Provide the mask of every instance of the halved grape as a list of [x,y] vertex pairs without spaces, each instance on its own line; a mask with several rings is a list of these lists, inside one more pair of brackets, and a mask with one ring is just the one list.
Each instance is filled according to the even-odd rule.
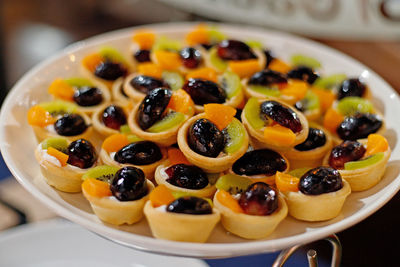
[[232,174],[227,174],[225,175],[220,177],[217,182],[216,184],[216,188],[222,190],[229,192],[231,194],[236,194],[241,193],[247,190],[247,189],[252,183],[252,181],[248,178]]
[[261,118],[260,115],[261,110],[257,98],[253,97],[249,99],[244,108],[246,118],[249,123],[253,128],[258,129],[264,127],[265,123]]
[[169,85],[172,90],[176,90],[181,89],[184,83],[184,80],[182,76],[178,73],[177,72],[163,71],[162,76],[163,80]]
[[279,97],[281,94],[279,90],[280,89],[263,86],[257,85],[250,85],[249,88],[254,91],[262,94],[266,96],[268,96]]
[[152,48],[152,50],[164,50],[175,51],[177,52],[181,50],[182,48],[182,43],[177,40],[171,39],[165,36],[162,36],[157,39]]
[[85,180],[89,178],[93,178],[99,180],[109,183],[111,183],[113,179],[115,174],[119,169],[118,167],[105,165],[100,165],[102,166],[97,166],[93,168],[92,168],[88,171],[82,176],[82,180]]
[[321,67],[321,63],[316,59],[312,57],[307,56],[302,54],[295,54],[291,56],[291,63],[295,66],[304,66],[309,67],[313,69],[317,69]]
[[230,154],[234,153],[242,147],[244,140],[245,133],[245,129],[244,128],[240,122],[236,120],[232,120],[232,122],[224,129],[224,133],[226,133],[226,142],[224,150],[225,153]]
[[380,152],[373,155],[362,160],[357,161],[353,161],[347,162],[344,164],[344,169],[347,170],[354,170],[370,166],[377,163],[383,159],[384,157],[384,153],[382,152]]
[[236,74],[232,72],[228,71],[226,71],[219,79],[219,84],[220,82],[221,86],[225,91],[228,99],[229,99],[238,94],[240,91],[242,87],[240,79],[240,77]]
[[91,83],[88,79],[76,77],[71,78],[65,79],[63,80],[71,86],[76,87],[82,87],[86,86],[91,87],[93,86],[92,81]]
[[335,74],[328,76],[324,77],[320,77],[315,81],[313,85],[316,87],[328,89],[331,89],[337,86],[343,82],[347,77],[345,74]]
[[219,71],[225,71],[228,66],[227,62],[226,62],[219,57],[217,52],[217,48],[215,47],[214,47],[210,49],[209,54],[211,64]]
[[147,130],[148,132],[157,133],[165,131],[174,127],[178,125],[184,121],[186,116],[182,113],[178,112],[171,112],[168,114],[163,118],[155,123],[149,128]]
[[355,114],[356,113],[371,113],[373,110],[373,106],[371,102],[367,100],[360,97],[346,97],[339,101],[338,105],[337,103],[337,108],[340,113],[346,116],[350,116]]
[[48,102],[44,102],[39,104],[39,106],[40,106],[50,113],[53,114],[63,114],[68,113],[66,114],[75,113],[77,109],[77,106],[74,104],[66,101],[58,100],[54,100],[56,101]]
[[53,138],[48,138],[44,140],[41,144],[42,149],[47,149],[50,147],[54,148],[65,153],[67,152],[68,145],[68,141],[64,138],[60,137],[51,137]]
[[300,178],[307,172],[312,168],[306,167],[302,167],[304,168],[300,168],[292,170],[289,173],[290,175]]
[[100,48],[99,53],[102,57],[116,63],[121,63],[126,64],[126,61],[122,54],[114,48],[109,46],[105,46]]

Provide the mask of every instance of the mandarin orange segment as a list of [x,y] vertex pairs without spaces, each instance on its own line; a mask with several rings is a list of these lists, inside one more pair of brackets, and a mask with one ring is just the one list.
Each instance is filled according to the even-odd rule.
[[277,171],[275,177],[275,183],[279,191],[285,192],[288,191],[296,192],[299,190],[298,187],[300,180],[299,178],[286,173],[284,173]]
[[158,185],[154,190],[153,189],[149,195],[149,199],[154,207],[158,207],[163,205],[167,205],[174,201],[175,199],[171,192],[166,186],[161,184],[162,185]]
[[339,112],[332,108],[329,108],[326,113],[323,119],[323,126],[328,130],[333,133],[335,133],[338,127],[344,119],[344,116],[339,113]]
[[264,137],[266,140],[273,141],[275,144],[280,145],[290,145],[294,143],[296,139],[296,134],[290,129],[277,124],[274,125],[265,127],[264,132]]
[[113,134],[105,139],[102,145],[102,148],[108,152],[114,152],[118,151],[125,146],[129,144],[129,142],[127,136],[123,134]]
[[289,65],[283,61],[279,59],[275,59],[268,65],[268,69],[269,69],[283,73],[287,73],[291,69],[290,65]]
[[95,54],[91,54],[83,58],[82,63],[90,72],[94,72],[97,66],[104,60],[102,56],[100,54],[96,53]]
[[50,85],[48,89],[48,93],[56,97],[67,101],[71,101],[73,100],[73,96],[75,91],[73,87],[66,82],[65,80],[61,79],[55,79]]
[[249,59],[247,60],[234,61],[230,61],[229,60],[228,65],[231,71],[235,73],[241,78],[249,77],[262,69],[262,67],[259,62],[258,59]]
[[194,110],[194,103],[190,96],[185,90],[181,89],[178,90],[173,92],[167,107],[177,112],[187,114],[190,110]]
[[158,51],[154,51],[154,53],[156,60],[157,64],[163,69],[168,70],[177,70],[182,64],[181,58],[180,57],[178,53],[174,52],[161,50],[156,50]]
[[210,37],[209,32],[206,25],[202,24],[200,24],[192,31],[187,34],[185,38],[186,42],[191,46],[193,46],[199,44],[208,44],[210,41]]
[[207,67],[203,67],[189,72],[186,76],[186,80],[188,80],[192,78],[198,78],[207,80],[212,81],[216,83],[218,82],[218,78],[217,73],[214,69]]
[[387,141],[386,138],[379,134],[371,134],[368,136],[367,143],[367,147],[364,157],[367,157],[380,152],[385,152],[388,148],[389,146]]
[[140,31],[136,31],[132,38],[134,42],[138,43],[140,49],[145,49],[150,50],[153,45],[155,41],[155,37],[156,37],[154,33],[148,30],[138,30]]
[[149,76],[161,79],[163,70],[160,66],[153,63],[148,63],[148,62],[146,63],[142,63],[138,64],[137,69],[138,73],[142,74],[143,75]]
[[313,86],[312,91],[318,96],[322,112],[324,112],[328,110],[332,105],[335,99],[335,96],[331,90],[328,90],[316,87],[314,87]]
[[168,149],[168,158],[171,164],[171,165],[182,164],[191,165],[191,164],[184,155],[181,151],[180,149],[171,147],[171,148]]
[[236,113],[236,109],[230,106],[225,105],[221,104],[216,104],[212,103],[214,104],[208,104],[204,105],[205,114],[205,118],[206,118],[215,124],[218,128],[218,129],[222,130],[227,127],[232,120]]
[[220,189],[216,195],[217,200],[224,206],[232,210],[233,212],[238,213],[244,213],[243,209],[240,206],[238,202],[231,194],[224,190],[222,190]]
[[51,116],[51,114],[42,107],[38,105],[35,105],[29,109],[27,116],[28,122],[30,125],[35,126],[44,127],[48,125],[52,124],[57,120]]
[[279,91],[284,95],[293,97],[297,100],[296,101],[303,99],[306,96],[308,88],[308,85],[304,81],[294,80],[288,83],[286,87]]
[[66,154],[52,147],[49,147],[47,150],[47,154],[48,154],[56,158],[60,162],[61,166],[66,166],[69,156]]
[[110,185],[106,182],[98,180],[93,178],[88,178],[90,179],[85,179],[82,184],[82,189],[89,195],[93,197],[98,197],[98,198],[111,196],[112,194],[111,190],[110,189]]

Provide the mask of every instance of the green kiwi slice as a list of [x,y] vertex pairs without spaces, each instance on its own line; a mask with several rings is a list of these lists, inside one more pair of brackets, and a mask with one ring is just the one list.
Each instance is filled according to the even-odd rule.
[[112,166],[104,165],[100,165],[102,166],[97,166],[89,170],[82,176],[82,180],[85,180],[89,178],[93,178],[109,183],[111,183],[113,179],[115,174],[119,169],[119,168]]
[[252,181],[248,178],[232,174],[227,174],[225,175],[220,177],[217,182],[216,184],[216,188],[221,190],[225,190],[231,194],[236,194],[241,193],[247,190],[247,189],[252,183]]
[[240,77],[236,74],[232,72],[228,71],[227,71],[219,78],[219,82],[224,90],[225,90],[228,100],[229,99],[238,94],[242,88]]
[[245,130],[241,123],[237,120],[232,120],[232,122],[224,129],[224,133],[226,133],[227,140],[226,144],[224,148],[224,152],[228,154],[231,154],[239,150],[242,146],[244,141],[245,131]]
[[257,49],[263,49],[263,43],[257,40],[249,40],[245,42],[250,48]]
[[105,46],[100,48],[99,53],[102,57],[111,61],[114,62],[126,64],[126,62],[124,58],[121,53],[114,48],[109,46]]
[[313,85],[316,87],[327,89],[331,89],[337,86],[343,82],[347,77],[345,74],[335,74],[328,76],[324,77],[320,77],[315,81]]
[[245,114],[245,116],[247,120],[252,127],[256,129],[260,129],[265,126],[265,122],[261,119],[260,114],[260,106],[258,102],[258,98],[252,97],[247,102],[244,108]]
[[183,78],[179,73],[175,72],[167,71],[163,71],[162,73],[162,77],[165,82],[169,85],[172,90],[176,90],[181,89],[184,83],[184,79]]
[[213,26],[211,26],[210,28],[209,26],[209,31],[208,33],[210,38],[210,42],[213,43],[218,43],[226,39],[228,37],[220,31],[219,30],[217,27]]
[[162,36],[157,39],[152,48],[152,50],[160,50],[175,51],[177,52],[181,50],[182,48],[182,43],[177,40],[171,39],[165,36]]
[[290,60],[293,66],[306,66],[312,69],[317,69],[321,67],[321,63],[316,59],[312,57],[307,56],[302,54],[296,54],[292,55]]
[[129,124],[123,124],[125,125],[121,125],[119,131],[123,134],[132,134],[132,133],[128,125]]
[[305,167],[296,169],[290,171],[289,174],[298,178],[301,178],[305,173],[311,169],[310,167]]
[[354,170],[370,166],[377,163],[382,160],[383,160],[384,156],[384,152],[380,152],[363,159],[364,160],[346,162],[344,165],[344,169],[347,170]]
[[249,89],[261,94],[265,95],[266,96],[279,97],[281,94],[279,89],[275,88],[268,87],[264,86],[256,85],[248,85]]
[[228,66],[227,62],[226,62],[219,57],[217,53],[217,49],[216,47],[212,47],[209,51],[209,56],[210,62],[217,70],[222,72],[226,70]]
[[143,141],[144,139],[137,136],[133,134],[129,134],[128,136],[127,134],[127,138],[130,143],[134,143],[136,142]]
[[44,140],[41,144],[42,149],[47,149],[50,147],[52,147],[62,152],[66,153],[68,146],[68,142],[65,138],[59,137],[52,137]]
[[68,114],[75,113],[77,110],[77,106],[74,104],[66,101],[58,100],[54,100],[56,101],[46,102],[40,103],[39,106],[40,106],[50,113],[54,115],[59,114]]
[[163,132],[176,126],[183,122],[185,120],[185,116],[183,113],[177,112],[170,112],[163,118],[155,123],[149,128],[147,130],[148,132],[155,133]]
[[88,79],[76,77],[71,77],[73,78],[68,78],[63,80],[71,86],[80,88],[79,87],[89,86],[89,87],[93,86],[93,85]]
[[360,97],[349,96],[351,97],[346,97],[340,100],[337,105],[337,108],[340,113],[346,116],[350,116],[355,114],[356,113],[368,113],[373,112],[373,106],[371,102],[370,101]]

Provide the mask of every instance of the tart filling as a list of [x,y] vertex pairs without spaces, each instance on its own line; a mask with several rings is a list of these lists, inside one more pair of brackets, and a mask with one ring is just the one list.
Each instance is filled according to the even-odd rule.
[[120,132],[122,126],[126,125],[127,123],[128,112],[127,107],[123,107],[116,104],[106,104],[99,107],[92,115],[92,120],[94,129],[103,136],[109,136]]

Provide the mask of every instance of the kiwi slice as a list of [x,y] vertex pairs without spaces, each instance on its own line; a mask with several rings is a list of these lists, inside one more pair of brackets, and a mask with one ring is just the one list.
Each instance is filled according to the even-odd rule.
[[209,56],[210,62],[218,71],[222,72],[226,70],[228,66],[227,62],[226,62],[219,57],[217,53],[217,49],[216,47],[212,47],[209,51]]
[[228,38],[227,37],[227,36],[220,31],[219,30],[217,27],[213,26],[209,27],[209,32],[208,32],[211,44],[212,43],[218,43]]
[[279,97],[281,94],[279,90],[280,89],[277,89],[269,87],[257,85],[249,85],[248,87],[252,90],[258,93],[262,94],[266,96]]
[[316,87],[328,89],[331,89],[337,86],[343,82],[347,77],[345,74],[335,74],[328,76],[324,77],[320,77],[315,81],[313,85]]
[[257,40],[249,40],[245,42],[250,48],[257,49],[263,49],[263,45],[262,42],[261,42]]
[[105,46],[100,48],[99,53],[102,57],[109,60],[113,62],[117,62],[121,63],[126,64],[126,62],[124,58],[121,53],[114,48],[109,46]]
[[169,38],[165,36],[162,36],[157,39],[152,48],[152,50],[160,50],[175,51],[177,52],[181,50],[182,48],[182,44],[178,40],[174,40]]
[[125,125],[121,125],[119,131],[123,134],[127,134],[125,135],[129,134],[133,134],[132,133],[128,125],[129,124],[123,124]]
[[162,77],[165,82],[169,85],[172,90],[176,90],[181,89],[184,83],[184,79],[183,78],[179,73],[175,72],[167,71],[163,71],[162,73]]
[[350,116],[355,114],[356,113],[369,113],[373,111],[373,106],[371,102],[367,100],[360,97],[356,97],[352,96],[350,97],[346,97],[339,101],[337,105],[337,108],[340,113],[346,116]]
[[76,87],[81,87],[88,86],[90,87],[94,85],[88,80],[88,79],[76,77],[72,77],[74,78],[70,78],[63,80],[71,86]]
[[231,194],[236,194],[241,193],[247,190],[247,189],[252,183],[252,181],[248,178],[232,174],[227,174],[225,175],[220,177],[217,182],[216,184],[216,188],[221,190],[225,190]]
[[305,173],[311,169],[310,167],[305,167],[296,169],[290,171],[289,174],[298,178],[301,178]]
[[184,121],[186,116],[182,113],[178,112],[169,112],[165,117],[158,121],[149,128],[147,130],[148,132],[157,133],[165,131],[174,127],[178,125]]
[[354,170],[370,166],[377,163],[383,159],[384,157],[384,153],[382,152],[380,152],[363,159],[364,160],[346,162],[344,165],[344,169],[347,170]]
[[97,166],[89,170],[82,176],[82,180],[85,180],[89,178],[93,178],[109,183],[111,183],[113,179],[115,174],[115,173],[120,169],[114,166],[102,165],[101,166]]
[[321,63],[317,60],[315,58],[311,57],[301,54],[296,54],[292,55],[290,60],[293,66],[306,66],[312,69],[317,69],[321,67]]
[[40,106],[50,113],[54,115],[55,114],[63,114],[68,113],[66,114],[75,113],[77,109],[77,106],[74,104],[66,101],[58,100],[54,100],[56,101],[48,102],[44,102],[39,104],[39,106]]
[[310,110],[314,110],[319,108],[320,106],[320,102],[318,96],[310,90],[309,89],[305,97],[305,98],[307,105],[306,104],[307,108],[305,109]]
[[247,120],[252,127],[256,129],[260,129],[265,126],[265,122],[261,119],[260,114],[260,106],[258,102],[258,98],[252,97],[247,102],[244,108],[245,114],[245,116]]
[[65,138],[59,137],[51,137],[53,138],[48,138],[44,140],[41,144],[42,149],[47,149],[50,147],[52,147],[60,151],[65,153],[67,150],[68,146],[68,142]]
[[226,93],[228,99],[229,99],[238,94],[242,88],[240,77],[236,74],[232,72],[228,71],[226,71],[221,77],[220,75],[219,81],[222,87]]
[[243,144],[245,134],[245,130],[240,122],[236,120],[232,120],[232,122],[223,130],[226,134],[227,138],[226,139],[227,141],[224,149],[224,153],[231,154],[235,152],[240,149]]
[[129,143],[133,143],[145,140],[133,134],[129,134],[128,136],[127,134],[127,138]]

